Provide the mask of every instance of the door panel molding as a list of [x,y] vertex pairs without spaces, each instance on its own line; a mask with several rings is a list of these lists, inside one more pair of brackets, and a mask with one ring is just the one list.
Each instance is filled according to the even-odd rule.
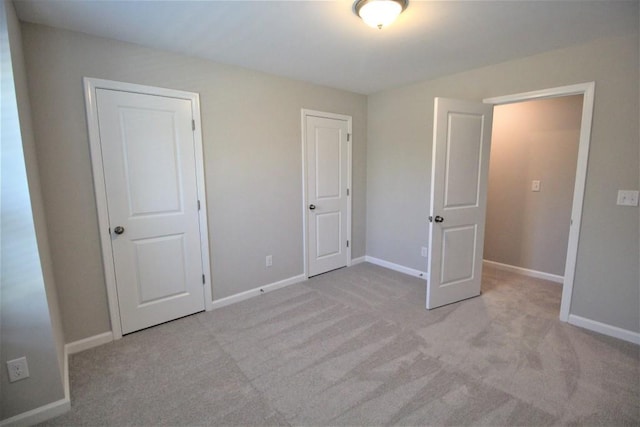
[[346,121],[348,130],[347,146],[347,187],[349,190],[347,194],[346,237],[350,244],[346,248],[346,265],[350,267],[351,263],[352,233],[352,153],[353,136],[352,127],[352,116],[306,109],[301,109],[301,131],[302,175],[302,206],[303,228],[303,251],[304,273],[305,278],[309,278],[309,250],[308,246],[310,242],[309,236],[308,217],[309,195],[307,189],[308,180],[307,147],[307,118],[314,117]]
[[562,322],[570,322],[570,312],[574,283],[584,197],[586,185],[586,179],[595,95],[595,81],[582,83],[515,94],[483,99],[484,103],[496,105],[501,105],[526,101],[575,95],[583,95],[583,100],[577,163],[571,215],[571,223],[568,244],[559,317]]
[[493,107],[482,103],[444,98],[435,98],[434,107],[429,236],[429,273],[427,282],[426,307],[430,309],[480,295],[485,216],[486,212],[486,195],[491,137]]
[[112,255],[111,238],[109,231],[109,221],[106,185],[99,128],[96,92],[99,89],[127,92],[146,95],[153,95],[188,100],[191,105],[192,118],[195,129],[193,134],[194,138],[196,182],[196,193],[201,206],[198,212],[199,226],[199,235],[202,267],[206,282],[204,289],[205,308],[208,312],[213,309],[207,218],[207,209],[205,183],[199,95],[195,93],[108,80],[85,77],[83,82],[92,167],[103,262],[112,333],[115,340],[122,337],[121,313],[118,302],[114,259]]

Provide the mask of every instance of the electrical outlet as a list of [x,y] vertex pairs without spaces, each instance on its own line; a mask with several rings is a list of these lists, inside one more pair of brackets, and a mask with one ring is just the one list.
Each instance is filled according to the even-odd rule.
[[535,192],[539,192],[540,190],[541,183],[540,180],[533,180],[531,186],[531,191]]
[[618,190],[617,205],[626,206],[638,206],[638,200],[639,192],[632,190]]
[[271,267],[272,265],[272,255],[267,255],[266,258],[266,262],[265,260],[266,267]]
[[428,255],[428,251],[427,247],[422,247],[421,250],[421,256],[423,257],[427,257]]
[[29,373],[27,360],[24,356],[17,359],[11,360],[6,362],[9,376],[9,382],[13,382],[21,380],[29,377]]

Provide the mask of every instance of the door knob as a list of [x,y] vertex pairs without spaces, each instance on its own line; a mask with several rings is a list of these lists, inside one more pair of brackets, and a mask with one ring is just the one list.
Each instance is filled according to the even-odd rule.
[[315,210],[316,208],[317,207],[313,204],[310,204],[309,207],[310,210]]
[[434,221],[437,223],[442,223],[444,220],[444,218],[440,216],[435,216]]
[[119,235],[123,234],[125,230],[124,227],[120,226],[116,226],[114,229],[114,233]]

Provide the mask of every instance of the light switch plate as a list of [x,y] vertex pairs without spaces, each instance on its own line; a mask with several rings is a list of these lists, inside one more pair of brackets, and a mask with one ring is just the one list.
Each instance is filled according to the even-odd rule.
[[531,186],[531,191],[535,192],[539,192],[540,190],[541,183],[540,180],[533,180]]
[[617,205],[626,206],[638,206],[639,191],[631,190],[618,190]]

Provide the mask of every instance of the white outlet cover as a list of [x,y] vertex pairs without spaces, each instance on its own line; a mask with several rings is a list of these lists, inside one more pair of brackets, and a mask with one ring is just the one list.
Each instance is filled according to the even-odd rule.
[[638,206],[639,191],[631,190],[618,190],[617,205],[626,206]]
[[26,357],[23,356],[19,358],[11,360],[6,362],[9,376],[9,382],[13,382],[21,380],[29,377],[29,372]]
[[540,187],[541,183],[540,180],[533,180],[531,186],[531,191],[535,192],[539,192],[540,191]]

